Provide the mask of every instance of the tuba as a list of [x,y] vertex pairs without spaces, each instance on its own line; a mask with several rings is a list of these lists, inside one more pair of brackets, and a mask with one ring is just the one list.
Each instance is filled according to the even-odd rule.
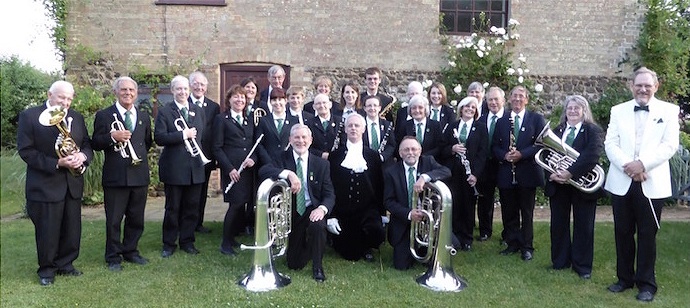
[[[579,157],[580,153],[564,142],[550,129],[549,122],[545,126],[537,137],[535,143],[545,146],[536,153],[535,158],[536,163],[551,173],[556,173],[560,170],[564,170],[570,167]],[[596,192],[602,185],[604,181],[605,172],[601,166],[597,164],[592,170],[576,179],[572,178],[568,180],[568,183],[581,191],[588,193]]]
[[412,221],[410,232],[410,250],[414,258],[423,263],[430,262],[427,272],[416,279],[418,284],[435,291],[460,291],[467,287],[467,283],[461,278],[456,275],[452,267],[451,256],[456,254],[456,250],[452,245],[452,197],[449,188],[441,181],[425,183],[421,198],[414,192],[413,197],[413,206],[417,205],[424,214],[424,218],[419,222]]
[[[67,114],[67,110],[63,107],[58,105],[56,106],[52,106],[43,111],[39,116],[39,123],[44,126],[56,126],[60,132],[55,142],[55,150],[58,157],[61,158],[81,152],[75,141],[70,135],[71,127],[72,117],[67,117],[67,125],[63,121]],[[74,169],[69,169],[70,172],[74,177],[82,175],[87,168],[83,165]]]
[[[119,152],[121,157],[125,159],[131,157],[131,165],[135,166],[139,164],[142,160],[137,156],[130,139],[124,142],[117,142],[114,146],[114,151]],[[111,125],[111,131],[121,130],[125,130],[124,124],[117,118],[117,114],[113,113],[114,120]]]
[[291,231],[292,197],[288,183],[284,180],[276,180],[267,179],[262,182],[257,191],[256,214],[255,246],[240,245],[241,250],[253,250],[254,254],[252,267],[248,274],[238,281],[238,285],[250,291],[259,292],[274,290],[290,284],[291,278],[274,270],[273,259],[286,253],[288,235]]

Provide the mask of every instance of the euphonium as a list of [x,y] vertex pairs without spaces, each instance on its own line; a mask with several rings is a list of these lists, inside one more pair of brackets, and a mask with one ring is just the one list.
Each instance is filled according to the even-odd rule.
[[[184,139],[185,146],[188,152],[194,157],[199,156],[203,165],[207,164],[212,161],[206,157],[203,152],[201,148],[198,144],[195,138],[190,139]],[[181,113],[179,118],[175,119],[174,123],[177,130],[182,131],[189,128],[189,127],[183,116],[182,117]]]
[[[535,160],[538,164],[546,170],[552,173],[556,173],[560,171],[569,168],[579,157],[580,153],[564,142],[561,138],[554,134],[550,127],[548,122],[534,142],[545,146],[536,153]],[[586,193],[592,193],[598,190],[603,184],[605,173],[602,167],[597,164],[592,170],[578,178],[572,178],[567,181],[569,184]]]
[[[132,165],[138,165],[142,160],[137,156],[130,139],[123,142],[117,142],[114,146],[114,151],[119,152],[122,158],[128,158],[131,156],[132,159],[131,162]],[[121,121],[117,118],[117,114],[113,113],[114,120],[111,126],[111,131],[124,130],[126,129]]]
[[[452,197],[449,188],[441,181],[426,183],[420,201],[417,193],[413,193],[413,207],[419,203],[419,208],[424,214],[424,218],[417,222],[411,221],[410,240],[410,249],[414,258],[421,262],[431,262],[426,273],[416,279],[417,283],[434,291],[450,291],[457,292],[467,287],[467,283],[455,274],[452,266],[451,255],[455,255],[456,250],[452,245]],[[419,252],[426,249],[426,253],[420,256]]]
[[292,200],[292,195],[289,184],[283,179],[275,181],[268,179],[262,182],[258,189],[257,194],[255,227],[255,246],[240,245],[241,250],[252,249],[254,253],[252,269],[237,283],[250,291],[258,292],[274,290],[287,285],[291,282],[291,278],[274,270],[273,259],[282,255],[286,252],[288,236],[291,230]]
[[[61,158],[81,152],[75,141],[70,135],[71,127],[72,117],[67,117],[67,126],[63,121],[67,114],[67,110],[58,104],[57,106],[52,106],[43,111],[39,116],[39,123],[45,126],[56,126],[60,132],[55,143],[55,150],[58,157]],[[86,167],[83,165],[74,169],[68,169],[73,176],[79,176],[85,172]]]

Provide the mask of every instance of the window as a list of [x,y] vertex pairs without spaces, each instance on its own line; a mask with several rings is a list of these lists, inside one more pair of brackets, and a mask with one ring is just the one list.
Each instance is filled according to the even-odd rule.
[[480,13],[484,12],[486,16],[490,21],[490,26],[502,27],[506,28],[508,20],[508,0],[440,0],[440,11],[443,15],[442,22],[449,34],[468,34],[476,31],[472,21],[474,19],[476,23],[479,23]]
[[157,5],[189,5],[210,6],[226,6],[225,0],[156,0],[155,3]]

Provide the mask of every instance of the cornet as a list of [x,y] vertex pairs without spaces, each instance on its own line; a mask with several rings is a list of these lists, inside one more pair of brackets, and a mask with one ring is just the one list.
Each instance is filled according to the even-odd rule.
[[[131,164],[135,166],[139,164],[142,160],[137,156],[130,139],[123,142],[117,142],[114,146],[114,151],[119,152],[122,158],[128,158],[131,156],[132,159]],[[114,120],[111,126],[111,132],[116,131],[122,131],[126,129],[121,121],[117,118],[117,114],[113,113]]]
[[[187,150],[193,158],[199,156],[204,166],[212,161],[206,157],[202,151],[201,147],[197,144],[196,137],[191,139],[184,139],[185,146]],[[180,112],[180,118],[175,119],[174,123],[177,130],[182,132],[186,129],[190,129],[181,113]]]

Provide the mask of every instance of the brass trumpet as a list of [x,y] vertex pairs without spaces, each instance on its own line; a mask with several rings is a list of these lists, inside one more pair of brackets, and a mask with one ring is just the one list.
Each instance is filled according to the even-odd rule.
[[[39,116],[39,123],[45,126],[56,126],[60,132],[55,142],[55,150],[58,157],[61,158],[81,152],[75,141],[70,135],[71,127],[72,117],[67,118],[67,125],[63,121],[67,114],[67,110],[63,107],[58,105],[59,106],[52,106],[43,111]],[[81,175],[85,172],[86,168],[83,164],[79,167],[69,170],[72,175],[76,177]]]
[[[117,142],[114,146],[114,151],[119,152],[123,159],[129,158],[131,155],[131,164],[135,166],[139,164],[142,160],[137,156],[130,139],[123,142]],[[118,118],[116,113],[113,113],[114,120],[111,126],[111,132],[116,131],[122,131],[126,129],[123,124]]]
[[[186,149],[190,153],[192,157],[200,157],[202,164],[205,165],[212,161],[206,157],[203,152],[201,148],[197,142],[195,137],[191,139],[185,139],[184,141]],[[174,120],[175,127],[179,131],[183,131],[189,127],[183,116],[182,116],[180,112],[180,117]]]

